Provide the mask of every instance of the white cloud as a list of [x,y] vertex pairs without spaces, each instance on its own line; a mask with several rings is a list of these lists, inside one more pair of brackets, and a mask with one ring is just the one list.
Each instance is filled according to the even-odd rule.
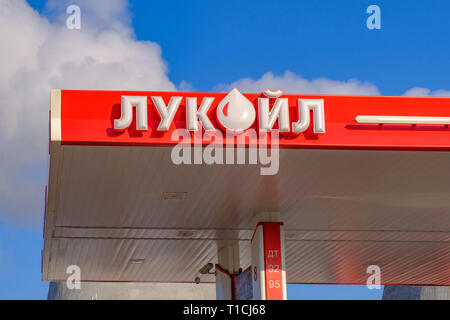
[[301,77],[287,70],[284,74],[277,76],[270,72],[266,73],[259,79],[244,78],[229,84],[222,84],[215,87],[215,90],[222,91],[228,91],[235,87],[244,92],[261,92],[267,88],[274,90],[280,88],[286,93],[321,94],[334,94],[338,95],[342,94],[365,95],[379,95],[380,93],[376,86],[367,82],[361,82],[355,79],[351,79],[346,81],[342,81],[330,80],[325,78],[321,78],[310,80]]
[[189,82],[183,80],[177,87],[179,91],[186,92],[191,92],[195,91],[195,87]]
[[419,87],[415,87],[408,90],[403,94],[406,96],[420,96],[424,97],[428,96],[435,97],[450,97],[450,91],[441,89],[437,90],[431,90],[427,88]]
[[45,170],[47,157],[49,93],[51,88],[79,89],[177,90],[167,77],[167,66],[161,56],[161,49],[156,43],[145,41],[137,41],[130,26],[130,15],[127,9],[128,4],[126,0],[79,0],[75,2],[80,6],[82,19],[81,30],[70,30],[65,27],[66,8],[72,1],[50,0],[47,5],[50,20],[33,10],[25,0],[0,0],[0,203],[0,219],[12,223],[32,226],[41,221],[43,214],[43,194],[45,182],[42,174]]

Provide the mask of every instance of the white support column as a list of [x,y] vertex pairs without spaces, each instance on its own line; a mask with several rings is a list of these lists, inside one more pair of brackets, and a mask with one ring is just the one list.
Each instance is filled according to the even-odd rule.
[[238,275],[240,266],[239,245],[237,241],[225,243],[225,246],[218,248],[218,265],[216,265],[216,300],[235,300],[234,291],[234,275]]
[[258,222],[255,229],[251,242],[252,258],[252,266],[253,300],[284,300],[287,298],[286,291],[286,278],[284,252],[284,228],[282,222]]

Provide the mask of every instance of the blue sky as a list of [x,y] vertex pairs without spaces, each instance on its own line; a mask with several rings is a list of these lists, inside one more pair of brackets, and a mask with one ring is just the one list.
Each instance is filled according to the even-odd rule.
[[[187,80],[197,91],[209,91],[219,83],[229,83],[244,77],[258,78],[268,70],[278,74],[288,70],[309,79],[323,77],[336,80],[357,79],[375,84],[383,95],[401,95],[408,89],[419,86],[433,89],[449,89],[450,75],[450,46],[448,41],[450,2],[445,0],[402,1],[328,0],[316,1],[288,0],[276,2],[268,0],[250,1],[229,0],[225,1],[152,1],[130,0],[134,30],[138,39],[155,41],[162,47],[163,55],[169,66],[171,80],[176,84]],[[376,3],[381,9],[381,30],[370,30],[366,28],[366,7]],[[37,8],[43,8],[44,0],[29,0]]]
[[[170,1],[160,1],[150,6],[146,0],[133,2],[134,23],[138,38],[154,40],[163,47],[163,55],[170,67],[170,78],[176,83],[185,80],[201,91],[209,91],[217,83],[234,81],[243,77],[257,78],[267,71],[279,74],[289,70],[308,79],[322,77],[338,80],[354,78],[375,83],[383,95],[400,95],[409,88],[418,86],[439,89],[447,85],[450,79],[450,65],[448,61],[450,50],[446,34],[450,27],[450,1],[291,1],[233,1],[186,1],[181,4]],[[370,30],[366,28],[366,8],[373,3],[380,5],[382,16],[382,30]]]
[[[245,78],[259,79],[268,72],[273,72],[275,76],[282,76],[286,70],[309,81],[318,77],[341,81],[352,79],[372,84],[384,95],[402,95],[411,88],[420,87],[436,90],[450,90],[450,45],[448,39],[450,28],[450,1],[445,0],[401,1],[330,0],[314,1],[214,1],[130,1],[131,25],[137,40],[146,40],[158,43],[168,68],[167,78],[177,87],[182,83],[188,83],[188,88],[197,91],[211,91],[221,84],[229,84]],[[42,223],[26,224],[0,216],[0,299],[46,299],[48,285],[40,281],[40,254],[42,247]],[[317,286],[293,285],[288,287],[288,296],[292,299],[380,299],[383,290],[369,290],[364,286]],[[366,26],[366,7],[376,3],[381,9],[381,30],[369,30]],[[43,163],[36,163],[20,169],[21,175],[29,175],[29,179],[41,183]],[[45,0],[29,0],[28,3],[44,17],[54,14],[45,8]],[[36,206],[26,210],[37,211],[32,214],[42,220],[42,206]]]

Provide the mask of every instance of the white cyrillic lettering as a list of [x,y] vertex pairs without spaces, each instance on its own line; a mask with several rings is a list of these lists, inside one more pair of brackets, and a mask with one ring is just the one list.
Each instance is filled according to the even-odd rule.
[[162,98],[163,97],[151,97],[151,98],[157,109],[161,118],[161,121],[157,129],[157,130],[161,131],[165,131],[169,130],[171,124],[181,102],[182,98],[178,96],[171,98],[168,106],[167,107]]
[[118,130],[122,130],[128,128],[131,124],[133,116],[133,112],[132,110],[133,106],[136,106],[136,130],[147,130],[147,124],[148,120],[147,115],[147,96],[121,96],[121,118],[114,120],[114,128]]
[[279,131],[282,132],[289,132],[290,130],[289,115],[288,98],[277,98],[271,111],[269,111],[269,98],[258,98],[258,104],[260,124],[260,131],[270,131],[273,127],[275,122],[278,117]]
[[268,250],[268,258],[274,258],[278,256],[278,250]]
[[303,132],[309,127],[310,123],[310,110],[314,111],[313,112],[313,121],[314,119],[313,129],[314,133],[325,133],[324,105],[324,99],[298,99],[299,121],[293,124],[292,132]]
[[186,115],[187,129],[190,131],[198,131],[198,120],[200,120],[203,126],[206,131],[214,131],[216,130],[212,124],[206,113],[209,109],[211,105],[214,100],[214,98],[207,97],[203,98],[200,108],[197,110],[197,97],[190,97],[186,99]]

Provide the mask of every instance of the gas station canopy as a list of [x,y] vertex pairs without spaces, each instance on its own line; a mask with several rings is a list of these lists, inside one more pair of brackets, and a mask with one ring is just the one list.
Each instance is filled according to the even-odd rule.
[[[233,105],[240,96],[234,91],[233,96],[222,93],[88,91],[53,90],[51,102],[50,165],[46,200],[45,237],[42,266],[43,281],[65,281],[67,266],[80,266],[83,281],[192,282],[206,263],[217,263],[218,246],[229,241],[239,242],[240,263],[243,269],[251,264],[250,244],[255,226],[255,213],[276,212],[284,224],[285,268],[288,283],[366,284],[368,265],[380,266],[382,284],[429,285],[450,285],[450,131],[448,124],[450,113],[450,98],[423,98],[367,96],[335,96],[243,94],[256,110],[244,129],[254,129],[258,136],[244,145],[250,154],[251,144],[260,145],[265,101],[275,117],[268,119],[269,127],[280,130],[276,149],[272,143],[271,152],[280,151],[276,174],[262,175],[260,164],[241,164],[173,163],[173,152],[180,139],[173,139],[177,128],[193,136],[210,124],[218,133],[233,129],[238,112]],[[194,114],[188,112],[188,98],[196,97]],[[214,275],[202,275],[202,282],[215,282]],[[197,131],[192,129],[191,116],[199,121]],[[132,111],[128,118],[124,110],[127,100]],[[198,138],[205,148],[211,141],[203,137]],[[125,129],[120,127],[120,120],[131,121]],[[201,105],[207,98],[213,98],[209,104]],[[289,107],[283,114],[283,102]]]

